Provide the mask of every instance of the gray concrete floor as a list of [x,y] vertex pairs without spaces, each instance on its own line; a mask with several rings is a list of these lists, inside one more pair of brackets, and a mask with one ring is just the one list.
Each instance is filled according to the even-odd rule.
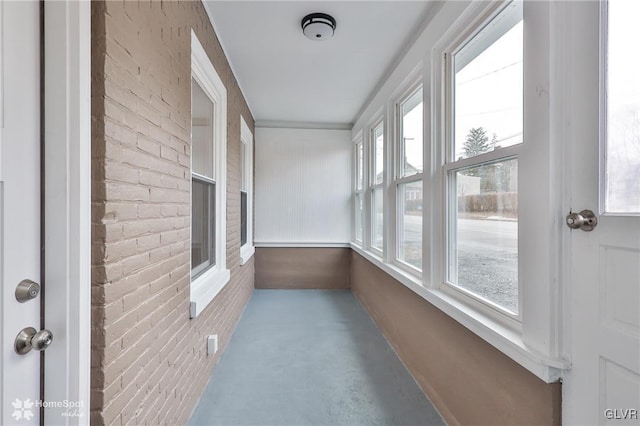
[[304,425],[444,425],[442,419],[420,389],[368,315],[350,291],[294,290],[255,290],[253,295],[190,420],[189,425],[221,425],[228,426],[251,425],[297,426]]

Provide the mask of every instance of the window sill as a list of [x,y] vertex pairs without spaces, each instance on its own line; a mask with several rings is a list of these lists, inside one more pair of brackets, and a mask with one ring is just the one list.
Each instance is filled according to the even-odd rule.
[[255,248],[254,246],[249,244],[245,244],[245,245],[241,247],[240,256],[240,265],[243,265],[247,263],[255,253]]
[[423,286],[421,280],[395,266],[384,263],[382,259],[352,243],[351,248],[356,252],[427,301],[445,313],[545,382],[550,383],[558,381],[563,375],[564,371],[571,368],[571,362],[565,359],[552,357],[532,350],[526,346],[521,332],[512,329],[439,289],[431,289]]
[[190,290],[190,318],[196,318],[212,301],[215,297],[224,287],[230,280],[230,271],[227,269],[218,269],[214,268],[206,272],[195,280],[191,282]]
[[255,247],[262,248],[328,248],[348,248],[351,246],[350,243],[337,242],[289,242],[285,241],[271,242],[261,242],[255,241]]

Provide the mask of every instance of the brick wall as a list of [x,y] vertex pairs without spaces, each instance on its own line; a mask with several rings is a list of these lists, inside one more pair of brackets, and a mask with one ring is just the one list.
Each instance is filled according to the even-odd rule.
[[[185,424],[192,411],[252,292],[254,276],[254,262],[239,266],[240,233],[240,114],[244,116],[253,131],[253,119],[200,2],[114,2],[92,2],[92,325],[91,424]],[[227,202],[227,265],[231,272],[231,281],[198,318],[189,320],[190,180],[190,40],[192,27],[205,48],[228,91]],[[210,334],[219,334],[220,350],[215,357],[206,355],[206,336]]]

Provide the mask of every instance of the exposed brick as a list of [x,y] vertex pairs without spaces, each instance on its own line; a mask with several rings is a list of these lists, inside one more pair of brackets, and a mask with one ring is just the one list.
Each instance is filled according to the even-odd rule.
[[[92,361],[91,379],[92,393],[91,423],[96,425],[149,424],[185,424],[233,330],[253,288],[253,261],[239,267],[240,114],[252,124],[251,116],[201,2],[98,2],[92,2]],[[228,90],[227,153],[227,267],[231,269],[231,281],[197,319],[189,319],[191,150],[190,143],[190,44],[193,27]],[[206,356],[206,336],[210,334],[219,334],[220,352],[214,357]]]

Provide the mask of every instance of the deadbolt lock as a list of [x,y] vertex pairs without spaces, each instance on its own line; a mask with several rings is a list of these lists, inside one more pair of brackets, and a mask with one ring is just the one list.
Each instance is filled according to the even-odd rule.
[[28,279],[25,279],[20,282],[16,288],[15,292],[15,296],[18,302],[23,303],[33,299],[37,297],[40,291],[40,285],[33,281]]
[[51,331],[45,329],[38,331],[32,327],[26,327],[17,334],[14,345],[15,351],[20,355],[24,355],[33,349],[40,351],[47,349],[51,345],[53,338]]

